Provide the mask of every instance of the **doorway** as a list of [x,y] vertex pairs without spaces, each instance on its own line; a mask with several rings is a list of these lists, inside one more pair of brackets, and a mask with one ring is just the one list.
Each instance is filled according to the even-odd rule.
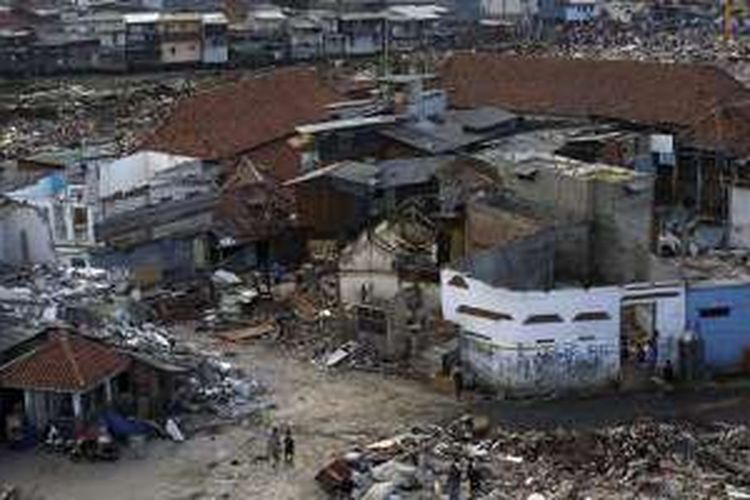
[[655,302],[640,302],[636,303],[623,303],[621,311],[620,358],[624,384],[628,385],[645,383],[654,373],[657,359],[658,331],[656,327],[657,321],[657,308]]

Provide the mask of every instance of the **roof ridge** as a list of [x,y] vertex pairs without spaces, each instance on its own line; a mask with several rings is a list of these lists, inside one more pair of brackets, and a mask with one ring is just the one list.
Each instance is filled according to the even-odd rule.
[[85,388],[86,384],[85,380],[84,380],[76,358],[74,355],[72,348],[69,342],[69,337],[65,334],[60,334],[56,337],[59,342],[68,361],[71,365],[75,378],[81,388]]

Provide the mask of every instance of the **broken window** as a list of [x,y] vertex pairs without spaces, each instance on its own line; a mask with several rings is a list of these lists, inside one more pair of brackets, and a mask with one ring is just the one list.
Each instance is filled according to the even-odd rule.
[[590,312],[583,312],[576,314],[572,321],[602,321],[611,319],[610,315],[604,311],[592,311]]
[[74,240],[79,241],[86,240],[88,236],[88,211],[86,207],[74,207],[73,212],[73,218]]
[[730,308],[725,306],[720,307],[715,307],[703,309],[699,310],[699,316],[702,318],[713,318],[726,317],[730,315]]
[[541,314],[539,315],[533,315],[528,317],[523,323],[527,325],[532,324],[560,323],[565,321],[557,314]]
[[357,325],[358,331],[363,332],[372,333],[380,335],[386,335],[387,331],[387,316],[385,311],[376,308],[359,306],[357,309]]
[[481,308],[465,305],[460,305],[457,309],[457,313],[469,315],[496,321],[505,320],[512,321],[513,319],[511,315],[505,313],[493,311]]

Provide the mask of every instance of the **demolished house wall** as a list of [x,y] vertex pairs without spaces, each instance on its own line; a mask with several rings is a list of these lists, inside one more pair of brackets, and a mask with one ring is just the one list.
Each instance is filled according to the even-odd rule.
[[548,289],[554,287],[555,277],[555,238],[554,229],[549,228],[542,230],[531,236],[513,241],[505,245],[478,252],[473,253],[463,262],[461,267],[470,271],[472,275],[489,283],[506,287],[512,289]]
[[579,389],[590,389],[607,386],[618,378],[620,364],[620,293],[617,288],[609,287],[555,290],[550,292],[530,291],[512,291],[491,286],[453,270],[445,270],[441,273],[442,285],[442,308],[444,318],[459,325],[462,331],[461,354],[463,364],[473,372],[481,383],[513,395],[556,393]]
[[471,252],[458,266],[476,278],[493,285],[515,290],[544,290],[554,288],[556,284],[564,283],[587,284],[591,282],[590,247],[590,225],[585,223],[538,229],[535,233],[485,250]]
[[373,231],[364,231],[357,240],[343,250],[339,262],[339,284],[341,300],[345,303],[359,303],[363,298],[363,290],[367,298],[388,300],[396,295],[400,287],[400,282],[395,267],[395,253],[383,244],[379,244],[371,238]]
[[125,248],[110,247],[103,251],[94,253],[92,259],[94,266],[109,269],[128,269],[133,281],[142,285],[153,285],[162,280],[179,279],[188,278],[208,265],[207,245],[203,238],[199,238],[166,239],[144,242],[136,246]]
[[605,283],[625,283],[653,279],[650,275],[649,257],[651,253],[653,229],[653,180],[648,176],[627,184],[602,180],[595,181],[595,193],[593,233],[593,255],[598,276]]
[[[519,165],[511,162],[497,162],[497,167],[503,180],[503,186],[520,199],[537,206],[539,211],[554,219],[556,223],[591,224],[590,248],[580,241],[579,251],[585,249],[591,253],[587,271],[596,282],[610,284],[647,280],[651,278],[649,260],[653,230],[653,176],[619,168],[587,164],[560,158],[539,158]],[[579,259],[564,268],[574,269],[585,262]],[[562,281],[570,281],[570,276],[566,276]],[[566,252],[574,257],[577,252]],[[581,170],[573,172],[572,167]]]
[[15,266],[19,265],[52,264],[56,262],[56,257],[50,228],[48,222],[37,208],[26,204],[14,202],[0,198],[0,263]]

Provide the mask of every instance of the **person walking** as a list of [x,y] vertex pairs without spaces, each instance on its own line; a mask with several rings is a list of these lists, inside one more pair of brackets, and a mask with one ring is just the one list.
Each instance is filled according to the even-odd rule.
[[268,438],[267,447],[267,451],[268,459],[271,463],[274,468],[276,468],[280,462],[281,450],[281,439],[279,429],[277,426],[273,426]]
[[462,371],[460,367],[459,367],[454,370],[453,377],[454,389],[456,400],[461,400],[461,398],[464,386],[464,383]]
[[461,482],[461,470],[457,461],[455,459],[451,465],[449,471],[447,481],[447,489],[449,500],[460,500]]
[[474,499],[479,497],[481,493],[481,481],[480,472],[473,458],[467,463],[467,469],[466,473],[469,484],[470,494],[470,498]]
[[291,427],[287,425],[283,442],[284,452],[284,460],[287,465],[294,465],[295,441],[292,435]]

